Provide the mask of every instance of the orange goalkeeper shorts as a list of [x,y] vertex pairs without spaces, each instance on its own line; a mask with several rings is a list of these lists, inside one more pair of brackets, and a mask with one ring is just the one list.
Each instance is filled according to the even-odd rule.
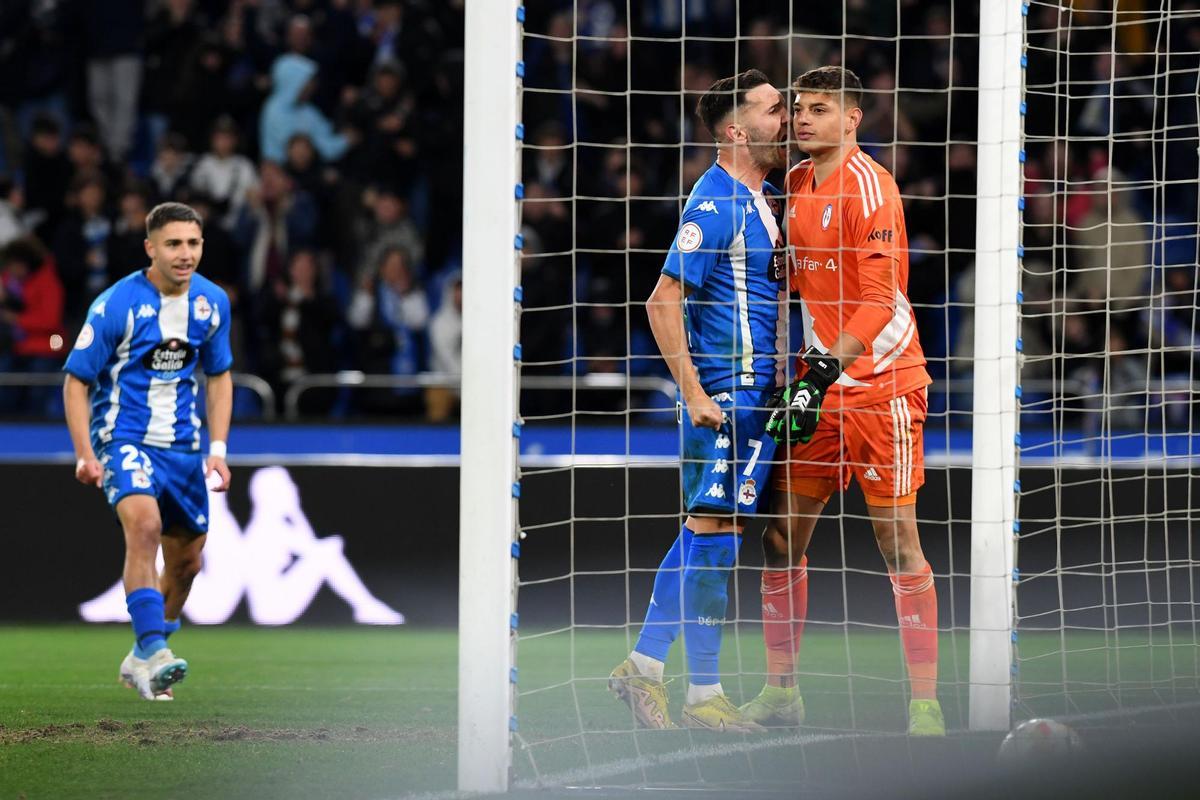
[[798,444],[788,453],[781,448],[776,457],[784,456],[785,461],[776,465],[772,474],[774,489],[827,501],[834,491],[848,487],[852,476],[856,477],[869,505],[889,506],[915,503],[916,490],[924,483],[923,454],[923,426],[927,413],[927,391],[925,387],[880,404],[822,412],[815,434],[807,444]]

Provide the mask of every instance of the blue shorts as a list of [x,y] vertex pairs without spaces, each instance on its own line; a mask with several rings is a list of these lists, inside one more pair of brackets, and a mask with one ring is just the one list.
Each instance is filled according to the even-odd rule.
[[690,514],[723,517],[767,511],[775,443],[764,431],[770,412],[765,408],[775,390],[767,388],[749,388],[722,392],[712,396],[725,413],[725,420],[719,431],[692,426],[685,404],[681,406],[682,453],[681,466],[683,495],[686,511]]
[[103,447],[97,455],[104,469],[103,490],[110,505],[114,508],[124,497],[135,494],[145,494],[157,498],[164,531],[173,526],[182,526],[196,534],[205,534],[208,528],[208,495],[205,480],[203,456],[198,452],[185,452],[125,442],[114,441]]

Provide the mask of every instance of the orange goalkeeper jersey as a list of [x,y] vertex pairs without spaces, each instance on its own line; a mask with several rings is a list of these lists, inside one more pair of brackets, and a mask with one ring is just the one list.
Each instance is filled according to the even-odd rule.
[[887,402],[931,383],[907,292],[909,263],[907,238],[900,194],[891,174],[855,146],[837,170],[816,186],[812,160],[804,160],[787,174],[788,212],[788,248],[791,259],[790,288],[798,294],[803,314],[805,343],[826,353],[843,331],[858,339],[866,349],[829,392],[825,407],[856,407]]

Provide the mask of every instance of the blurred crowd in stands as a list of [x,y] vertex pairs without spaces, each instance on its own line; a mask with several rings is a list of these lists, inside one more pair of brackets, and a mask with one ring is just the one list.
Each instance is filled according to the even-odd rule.
[[[227,288],[235,310],[234,332],[236,369],[266,378],[279,395],[296,377],[348,369],[409,375],[429,370],[453,373],[459,369],[463,3],[455,0],[7,0],[0,5],[0,295],[0,372],[53,371],[59,367],[91,301],[102,288],[147,263],[143,248],[145,213],[156,203],[174,199],[194,205],[207,220],[202,272]],[[374,393],[366,400],[341,393],[310,396],[310,411],[340,413],[363,409],[420,413],[426,403],[419,389]],[[0,397],[0,411],[15,412],[31,398],[52,394],[9,390]],[[454,400],[438,394],[429,404],[432,417],[447,418]]]
[[[842,64],[859,74],[865,89],[859,143],[894,174],[904,197],[910,252],[909,292],[936,385],[930,399],[932,412],[969,410],[972,390],[979,3],[948,0],[846,0],[830,3],[715,0],[687,3],[653,0],[628,6],[609,0],[543,0],[542,23],[526,41],[525,120],[532,135],[525,151],[526,296],[553,310],[525,317],[525,359],[544,362],[546,372],[560,372],[573,355],[591,371],[629,371],[636,375],[660,368],[639,303],[650,293],[691,183],[713,162],[711,142],[691,112],[699,95],[717,78],[751,67],[762,69],[779,88],[815,65]],[[1025,409],[1032,414],[1096,410],[1109,393],[1108,421],[1142,429],[1147,407],[1185,422],[1197,406],[1192,397],[1155,386],[1163,379],[1191,384],[1200,354],[1197,332],[1197,89],[1200,83],[1200,1],[1181,0],[1168,20],[1153,10],[1116,20],[1105,3],[1033,4],[1028,18],[1022,252]],[[791,314],[792,348],[799,347],[800,314]],[[576,331],[566,350],[555,331]]]
[[[263,376],[280,392],[302,375],[349,369],[405,375],[460,372],[462,128],[463,1],[445,0],[6,0],[0,7],[0,241],[5,246],[0,287],[0,372],[56,370],[94,293],[142,263],[142,218],[153,203],[174,198],[195,204],[209,220],[202,271],[226,286],[236,304],[237,369]],[[904,195],[911,251],[910,294],[936,380],[970,379],[975,225],[978,5],[950,0],[847,0],[832,3],[768,0],[528,0],[525,43],[522,343],[526,374],[665,376],[643,310],[692,182],[712,163],[714,149],[690,112],[714,79],[755,66],[782,88],[808,68],[832,62],[853,68],[867,89],[860,142],[895,175]],[[1111,13],[1031,9],[1027,90],[1023,286],[1026,377],[1087,382],[1192,375],[1196,351],[1197,86],[1200,23],[1195,15],[1113,29]],[[410,390],[351,397],[341,392],[308,395],[312,413],[404,412],[445,420],[455,412],[452,392]],[[523,411],[556,415],[569,407],[619,411],[630,401],[623,393],[526,396]],[[931,398],[932,409],[963,408],[969,394]],[[652,391],[632,397],[635,407],[672,405]]]

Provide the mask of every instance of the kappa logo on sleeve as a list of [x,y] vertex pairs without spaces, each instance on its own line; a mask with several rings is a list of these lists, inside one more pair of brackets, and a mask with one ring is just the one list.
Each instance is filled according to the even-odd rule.
[[697,206],[697,211],[702,211],[711,212],[715,214],[719,214],[719,212],[714,201],[708,200],[701,203]]

